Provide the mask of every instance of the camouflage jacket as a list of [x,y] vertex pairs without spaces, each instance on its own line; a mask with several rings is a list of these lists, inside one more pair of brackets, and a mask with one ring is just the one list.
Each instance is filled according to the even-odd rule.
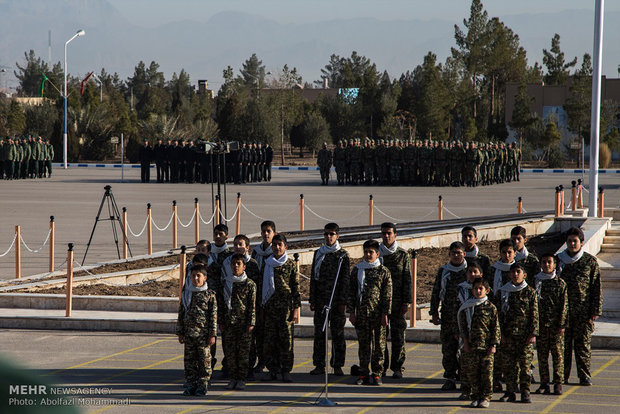
[[[283,265],[274,269],[274,276],[275,292],[271,298],[264,304],[265,311],[272,310],[277,313],[278,312],[287,309],[291,311],[297,308],[301,307],[301,299],[299,287],[299,277],[294,260],[289,258]],[[261,272],[261,279],[257,291],[257,301],[262,304],[262,283],[264,275],[265,267],[264,265]]]
[[534,254],[530,253],[528,256],[523,259],[517,261],[518,263],[522,263],[525,267],[525,271],[527,275],[527,282],[530,286],[534,286],[534,276],[540,272],[540,264],[538,258]]
[[333,158],[334,164],[340,163],[343,164],[346,162],[346,152],[344,148],[336,147],[333,152]]
[[587,319],[593,316],[602,314],[602,296],[599,265],[595,257],[585,252],[582,257],[576,262],[572,264],[564,265],[559,261],[560,272],[560,277],[566,282],[567,286],[569,309],[569,314],[571,318],[580,316]]
[[469,339],[469,344],[474,351],[487,351],[491,346],[500,344],[501,335],[497,309],[489,299],[483,303],[475,307],[471,323],[471,329],[468,328],[466,313],[462,311],[459,315],[460,336],[465,337]]
[[495,305],[500,309],[499,316],[501,331],[503,337],[526,338],[531,335],[537,336],[539,328],[538,302],[536,292],[532,287],[528,285],[520,291],[510,293],[508,301],[510,307],[506,313],[501,310],[501,295],[496,296]]
[[465,258],[468,264],[475,262],[480,265],[482,269],[483,276],[489,283],[491,287],[494,273],[494,269],[491,264],[490,257],[484,254],[479,251],[476,256],[468,257]]
[[319,279],[315,280],[316,275],[314,270],[318,249],[314,254],[312,265],[310,285],[309,303],[315,307],[328,305],[338,270],[338,281],[333,300],[332,306],[346,305],[348,299],[349,279],[350,258],[346,250],[341,248],[340,250],[326,254],[321,264],[319,275]]
[[256,321],[256,284],[248,277],[243,283],[233,283],[231,298],[231,309],[228,309],[224,297],[224,293],[223,282],[217,292],[218,310],[218,318],[219,324],[226,327],[231,326],[244,326],[246,327],[255,325]]
[[399,247],[394,254],[381,256],[382,263],[390,271],[392,286],[392,301],[391,314],[400,314],[400,307],[404,304],[408,304],[412,302],[412,289],[411,272],[411,262],[409,253],[403,249]]
[[384,315],[388,315],[391,309],[392,293],[391,277],[388,268],[382,265],[375,268],[366,270],[365,275],[361,298],[358,298],[358,279],[357,274],[358,270],[357,266],[352,269],[349,281],[349,287],[347,309],[349,313],[355,312],[357,317],[361,317],[371,319],[377,319]]
[[560,278],[556,277],[553,279],[541,281],[542,285],[540,289],[540,297],[538,298],[539,322],[540,328],[544,327],[550,329],[556,330],[567,327],[568,321],[568,299],[566,282]]
[[331,167],[332,163],[332,158],[331,151],[330,151],[326,149],[322,149],[318,151],[317,160],[317,164],[319,167],[323,167],[327,168]]
[[446,284],[444,300],[442,302],[440,297],[441,285],[443,271],[443,267],[440,267],[437,272],[431,296],[430,309],[429,314],[432,316],[439,316],[440,312],[439,309],[441,304],[441,314],[442,324],[446,325],[450,325],[456,328],[457,319],[456,318],[460,304],[457,298],[458,292],[458,285],[463,282],[466,278],[464,270],[459,272],[452,272]]
[[216,336],[217,324],[217,308],[216,295],[214,291],[210,289],[209,290],[193,293],[190,305],[186,311],[182,303],[179,304],[178,318],[176,326],[176,335],[184,337],[194,339],[206,344],[207,338]]

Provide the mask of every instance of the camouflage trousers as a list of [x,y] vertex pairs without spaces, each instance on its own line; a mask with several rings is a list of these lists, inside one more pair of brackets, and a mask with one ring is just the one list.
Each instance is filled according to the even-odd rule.
[[394,372],[402,370],[405,359],[405,332],[407,325],[404,315],[389,315],[389,333],[391,341],[391,352],[388,351],[387,341],[384,354],[385,356],[384,366],[386,372],[388,367]]
[[350,182],[355,185],[357,184],[360,177],[361,170],[360,165],[358,161],[352,161],[350,167]]
[[226,327],[222,335],[223,341],[226,345],[224,350],[228,373],[229,378],[233,380],[245,380],[248,374],[250,358],[250,346],[252,337],[251,333],[247,333],[247,326],[243,325],[238,326],[232,325]]
[[292,370],[294,358],[294,345],[293,334],[294,326],[293,322],[288,320],[291,313],[291,310],[283,311],[279,311],[274,309],[270,312],[265,309],[264,324],[264,338],[269,338],[263,342],[263,355],[265,359],[265,364],[268,370],[273,373],[288,372]]
[[[339,313],[332,310],[329,317],[331,337],[332,355],[330,361],[330,366],[335,367],[343,367],[345,363],[346,349],[346,345],[344,331],[346,317],[344,313]],[[325,317],[325,313],[321,310],[323,306],[317,306],[313,319],[314,325],[313,360],[314,366],[324,368],[325,366],[325,332],[322,330]]]
[[390,168],[390,180],[391,184],[398,184],[400,183],[400,179],[401,167],[400,165],[391,165]]
[[358,318],[355,325],[359,345],[358,354],[360,362],[360,375],[364,376],[368,376],[370,372],[369,365],[373,375],[381,376],[383,372],[383,352],[385,348],[386,338],[385,332],[386,330],[384,326],[381,326],[380,317],[368,318]]
[[550,378],[548,362],[549,356],[551,352],[553,371],[553,384],[561,384],[564,377],[564,336],[557,334],[557,329],[545,327],[541,326],[536,341],[536,346],[539,366],[540,382],[542,384],[550,383]]
[[[456,331],[455,327],[447,324],[442,324],[440,327],[440,338],[442,345],[442,365],[444,369],[443,378],[456,379],[459,368],[457,355],[459,348],[459,344],[458,340],[455,336]],[[447,319],[443,319],[444,323],[448,320]]]
[[337,163],[335,165],[337,180],[339,184],[345,182],[346,174],[346,167],[347,166],[342,163]]
[[471,400],[479,400],[483,399],[490,400],[493,392],[493,376],[494,354],[488,355],[487,351],[476,350],[469,353],[462,352],[461,356],[462,366],[461,379],[464,387],[466,383],[471,390]]
[[210,378],[212,370],[211,365],[211,354],[208,346],[204,346],[204,342],[202,340],[185,337],[184,346],[184,374],[186,383],[190,386],[197,388],[205,388]]
[[531,383],[531,367],[533,356],[533,344],[525,345],[526,338],[518,337],[508,337],[505,343],[501,344],[500,346],[504,360],[502,364],[504,378],[507,386],[507,392],[517,392],[517,382],[521,392],[529,392]]
[[570,376],[572,365],[572,354],[574,349],[575,358],[577,373],[580,380],[583,379],[591,378],[590,370],[591,354],[591,337],[594,327],[593,323],[589,318],[585,321],[575,318],[571,318],[565,332],[564,365],[564,379],[567,380]]

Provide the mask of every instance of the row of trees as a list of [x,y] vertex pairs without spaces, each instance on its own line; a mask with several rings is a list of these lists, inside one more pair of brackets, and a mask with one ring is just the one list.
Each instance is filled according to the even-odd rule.
[[[590,90],[592,71],[590,58],[586,53],[578,70],[576,57],[568,62],[560,48],[560,36],[556,34],[551,41],[551,48],[544,51],[543,65],[528,65],[526,52],[520,44],[518,35],[497,18],[489,18],[480,0],[472,0],[469,18],[454,27],[455,44],[445,62],[439,62],[435,53],[429,51],[420,65],[396,78],[381,70],[368,58],[354,52],[348,57],[332,55],[322,71],[331,88],[357,88],[357,96],[323,94],[312,103],[303,98],[300,87],[311,88],[323,84],[322,80],[304,83],[297,70],[286,65],[277,73],[268,72],[260,59],[254,54],[243,63],[238,73],[229,65],[223,72],[224,82],[214,99],[207,93],[198,93],[191,85],[189,76],[183,69],[167,80],[156,62],[139,62],[132,76],[125,80],[102,69],[98,76],[102,84],[103,100],[96,82],[88,82],[80,95],[81,78],[69,78],[69,158],[102,159],[112,155],[108,137],[124,133],[129,140],[128,154],[133,157],[142,139],[195,138],[270,142],[277,149],[284,143],[316,149],[323,143],[351,137],[457,139],[467,141],[506,140],[509,126],[515,129],[526,148],[543,149],[547,153],[559,145],[558,134],[547,133],[549,120],[538,119],[531,111],[532,100],[527,93],[527,84],[571,85],[571,95],[565,106],[570,130],[577,136],[589,137]],[[44,102],[42,106],[21,108],[15,101],[0,100],[0,134],[30,134],[50,136],[54,145],[61,145],[62,99],[58,88],[63,81],[60,63],[50,66],[30,50],[15,74],[19,81],[18,94],[24,96],[36,96],[41,92],[42,74],[47,77],[43,90]],[[619,140],[616,125],[617,105],[608,101],[602,111],[604,139],[616,150]],[[512,82],[519,83],[513,116],[506,126],[506,85]]]

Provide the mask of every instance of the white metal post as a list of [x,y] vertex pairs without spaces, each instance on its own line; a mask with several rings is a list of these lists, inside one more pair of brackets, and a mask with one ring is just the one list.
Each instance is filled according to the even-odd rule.
[[598,202],[597,198],[598,194],[598,176],[599,154],[600,116],[601,84],[602,60],[603,32],[604,0],[596,0],[595,11],[593,68],[592,83],[591,122],[590,148],[589,206],[588,217],[596,217],[597,213]]

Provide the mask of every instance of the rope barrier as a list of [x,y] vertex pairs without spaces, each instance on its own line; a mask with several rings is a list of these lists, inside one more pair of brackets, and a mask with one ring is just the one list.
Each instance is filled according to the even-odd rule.
[[15,234],[13,239],[8,249],[2,254],[0,254],[0,257],[4,257],[5,256],[10,252],[13,247],[14,246],[17,235],[18,234]]
[[180,225],[184,228],[186,228],[190,226],[193,222],[195,218],[196,214],[196,210],[195,209],[191,219],[190,220],[187,225],[184,225],[178,216],[177,215],[177,220]]
[[341,222],[350,222],[354,220],[356,218],[361,214],[368,211],[368,209],[364,208],[362,208],[359,212],[345,220],[341,220]]
[[51,229],[50,229],[45,240],[41,246],[37,249],[32,250],[34,249],[29,248],[22,237],[21,240],[22,245],[30,252],[33,253],[39,253],[48,242],[51,234]]
[[241,204],[242,208],[246,210],[248,213],[257,218],[261,220],[268,220],[267,218],[261,217],[257,215],[248,209],[243,202]]
[[432,209],[431,211],[422,217],[417,220],[422,220],[427,217],[428,217],[433,214],[436,213],[435,209]]
[[173,212],[167,225],[163,228],[161,228],[158,226],[157,225],[153,219],[152,222],[155,228],[159,231],[166,231],[171,224],[174,216]]
[[305,209],[306,209],[312,214],[318,218],[329,222],[333,222],[336,220],[329,219],[319,215],[315,212],[306,204],[304,204]]
[[212,214],[212,215],[208,221],[204,221],[200,212],[200,211],[198,212],[199,218],[202,223],[206,225],[210,224],[213,220],[215,216],[216,211],[214,210]]
[[527,213],[527,210],[523,207],[522,209],[523,213]]
[[80,264],[79,262],[75,261],[75,265],[81,270],[85,272],[89,275],[96,278],[102,283],[108,286],[121,287],[137,287],[152,283],[162,278],[177,269],[179,265],[177,264],[167,272],[161,275],[156,278],[148,280],[144,280],[140,283],[134,284],[120,284],[114,283],[107,281],[99,275],[94,274],[89,271]]
[[137,234],[135,234],[131,228],[131,227],[128,220],[127,225],[129,231],[131,235],[137,238],[138,238],[143,234],[147,227],[148,221],[148,216],[145,220],[145,222],[142,230]]
[[381,214],[386,217],[395,222],[404,222],[408,220],[406,220],[400,219],[392,217],[388,215],[379,208],[378,208],[376,204],[374,204],[374,209]]
[[233,215],[230,219],[226,219],[223,212],[220,209],[220,215],[223,221],[225,222],[229,222],[233,220],[236,216],[239,210],[239,207],[237,206]]
[[458,219],[462,218],[461,217],[456,215],[456,214],[453,213],[444,206],[443,209],[447,212],[453,216]]

